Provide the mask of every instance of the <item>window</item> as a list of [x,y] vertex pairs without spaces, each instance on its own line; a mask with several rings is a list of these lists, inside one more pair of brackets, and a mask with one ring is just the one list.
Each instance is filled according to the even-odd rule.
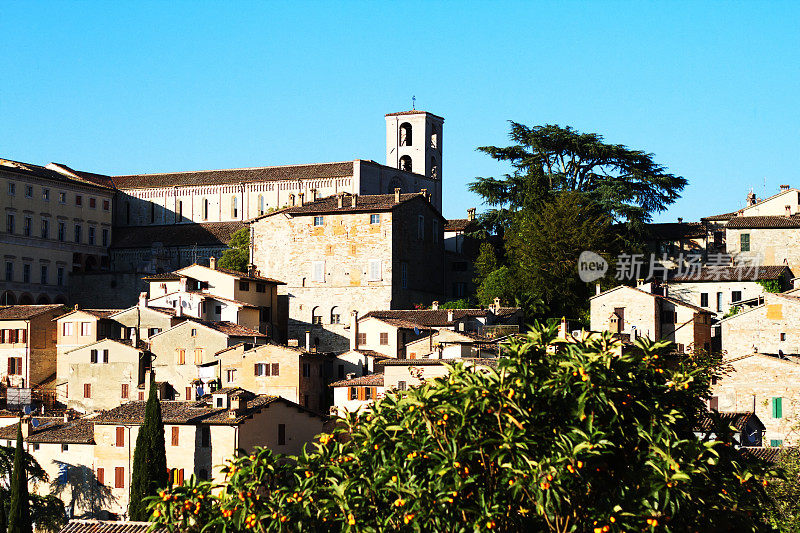
[[238,218],[238,197],[233,196],[231,206],[231,217],[235,219],[236,218]]
[[236,379],[236,369],[229,369],[225,371],[226,381],[227,383],[231,383],[235,381]]
[[203,219],[206,220],[208,219],[209,208],[209,204],[208,199],[203,199],[203,210],[202,208]]
[[786,341],[786,333],[782,332],[780,334],[780,341]]
[[254,376],[270,376],[270,365],[266,363],[254,363]]
[[204,447],[209,447],[210,445],[211,436],[210,432],[210,428],[206,427],[202,427],[201,430],[201,446]]
[[401,124],[399,130],[399,146],[412,146],[412,127],[409,122],[404,122],[406,123]]
[[64,275],[65,271],[64,267],[58,267],[57,270],[57,285],[59,286],[63,286],[64,284]]
[[244,281],[240,281],[239,284],[239,290],[242,291],[249,291],[249,282]]
[[31,281],[31,265],[29,264],[23,264],[23,282],[26,283],[30,283]]
[[[8,357],[8,375],[22,375],[22,357]],[[17,342],[24,342],[24,339],[16,338]]]
[[309,407],[309,396],[308,394],[304,394],[303,397],[303,401],[302,405],[305,407]]
[[155,221],[155,205],[156,204],[152,203],[150,205],[150,223],[154,223]]
[[90,245],[95,245],[95,240],[96,228],[91,226],[88,229],[88,241]]
[[91,350],[90,351],[90,361],[93,365],[94,364],[98,362],[98,350],[94,349],[93,349]]
[[46,265],[41,265],[40,270],[40,283],[44,285],[48,284],[48,266]]
[[115,447],[124,447],[125,443],[125,427],[115,427]]
[[76,224],[74,228],[74,242],[76,243],[80,243],[81,241],[81,235],[82,229],[80,225]]
[[179,427],[175,426],[174,425],[171,429],[171,446],[179,446]]
[[264,199],[263,195],[259,195],[258,198],[258,213],[259,215],[263,215],[265,210],[265,206]]
[[108,200],[103,200],[102,207],[103,210],[105,211],[109,211],[110,209],[110,201]]
[[368,400],[372,399],[374,395],[372,394],[373,388],[374,387],[365,387],[364,390],[364,400]]
[[310,377],[311,371],[310,367],[310,363],[303,363],[302,366],[302,376],[305,377]]
[[364,332],[362,333],[358,333],[357,338],[357,344],[360,345],[365,345],[367,342],[366,337],[366,333]]
[[466,282],[454,282],[452,285],[452,295],[457,298],[466,296]]
[[177,364],[182,365],[186,363],[185,353],[185,349],[178,349],[177,352]]
[[84,384],[83,391],[83,396],[86,400],[91,398],[91,384]]
[[103,229],[102,230],[102,245],[103,247],[107,247],[109,243],[109,230],[105,228]]
[[331,311],[331,318],[330,320],[331,324],[340,324],[341,322],[341,316],[340,311],[338,307],[333,307]]
[[96,473],[96,478],[99,485],[104,485],[104,468],[97,468]]
[[124,399],[128,399],[129,397],[129,385],[127,384],[122,384],[121,387],[121,398]]
[[124,488],[124,467],[115,467],[115,488]]
[[33,186],[27,185],[26,184],[25,191],[25,197],[28,198],[32,198],[33,196]]
[[15,215],[11,213],[8,213],[6,219],[6,232],[12,234],[15,232]]
[[279,376],[279,363],[272,363],[271,366],[271,372],[272,376]]
[[186,387],[185,390],[185,399],[188,401],[192,400],[192,387]]
[[349,400],[354,400],[358,399],[358,391],[357,387],[350,387]]
[[437,243],[439,239],[438,240],[439,235],[438,222],[437,220],[433,220],[432,223],[432,242]]
[[380,345],[384,345],[384,346],[389,344],[388,333],[384,332],[380,332]]
[[26,216],[24,220],[23,232],[24,236],[30,237],[31,236],[32,228],[32,217]]
[[772,417],[777,419],[782,418],[782,397],[772,397]]
[[379,281],[382,279],[381,266],[381,260],[369,260],[369,281]]
[[75,333],[74,332],[73,328],[74,324],[73,322],[64,322],[62,325],[62,335],[65,336],[71,336]]
[[95,209],[96,207],[96,198],[90,197],[89,200],[89,206],[91,209]]
[[148,328],[148,337],[151,337],[159,333],[162,330],[159,328]]
[[65,192],[60,192],[59,195],[59,201],[61,204],[65,204],[67,200],[67,196]]
[[324,270],[325,262],[323,261],[312,261],[312,281],[321,282],[325,282],[325,274]]
[[723,299],[723,293],[721,292],[717,292],[716,295],[716,309],[717,313],[722,311]]
[[78,206],[82,206],[82,196],[80,195],[76,195],[75,198],[75,205]]
[[278,445],[285,445],[286,443],[286,438],[285,431],[286,427],[285,424],[278,424]]
[[407,390],[407,382],[405,381],[398,381],[398,390],[404,391]]
[[63,242],[65,241],[65,223],[63,222],[59,222],[58,225],[58,241]]
[[6,261],[5,266],[5,281],[13,281],[13,262],[10,261]]
[[419,214],[418,219],[418,240],[423,240],[424,238],[425,225],[424,216]]
[[83,336],[87,336],[91,335],[91,323],[89,322],[81,322],[80,325],[80,335]]
[[322,320],[322,315],[320,314],[320,310],[319,306],[313,308],[312,313],[312,318],[311,323],[314,325],[320,325],[323,323]]
[[734,302],[738,302],[742,300],[742,295],[741,291],[732,291],[731,296],[731,301]]
[[740,251],[743,252],[749,252],[750,250],[750,234],[746,234],[744,233],[740,235]]
[[709,300],[708,295],[709,297],[708,293],[701,293],[700,298],[700,306],[703,307],[708,307]]
[[182,208],[183,202],[178,200],[177,205],[175,217],[175,222],[177,223],[181,221],[182,219]]
[[195,364],[202,364],[203,360],[203,349],[201,348],[196,348],[194,352],[194,360]]
[[62,452],[66,452],[69,451],[69,445],[67,444],[62,444],[61,448]]
[[138,394],[138,400],[140,401],[144,401],[144,393],[143,391],[139,391]]
[[102,363],[104,364],[108,364],[109,362],[109,350],[107,349],[103,349],[102,354]]
[[191,331],[191,335],[192,337],[196,337],[197,335],[197,330],[196,328],[192,328]]
[[215,314],[217,315],[221,315],[221,311],[222,309],[221,305],[215,305]]
[[41,221],[41,238],[44,239],[48,239],[49,237],[49,222],[47,219],[43,218]]
[[770,447],[779,447],[783,446],[783,440],[781,439],[771,439],[770,442]]
[[9,182],[8,185],[8,194],[9,196],[13,196],[15,195],[16,187],[15,183]]
[[370,215],[370,224],[379,224],[380,222],[380,214],[374,214]]
[[40,447],[41,446],[37,443],[34,443],[33,446],[33,450],[35,451],[39,451]]
[[313,225],[316,226],[323,226],[324,224],[324,217],[322,216],[315,216],[313,220]]
[[265,284],[261,283],[257,283],[256,286],[256,292],[259,293],[265,293],[266,291],[266,289]]

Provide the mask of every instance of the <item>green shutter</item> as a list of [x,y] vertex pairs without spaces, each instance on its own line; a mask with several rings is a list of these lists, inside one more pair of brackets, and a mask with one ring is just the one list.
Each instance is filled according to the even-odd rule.
[[782,397],[774,397],[773,401],[772,418],[782,418]]
[[770,442],[770,446],[773,447],[781,447],[783,444],[783,440],[781,439],[771,439]]
[[740,237],[740,251],[742,252],[746,252],[750,251],[750,234],[741,234]]

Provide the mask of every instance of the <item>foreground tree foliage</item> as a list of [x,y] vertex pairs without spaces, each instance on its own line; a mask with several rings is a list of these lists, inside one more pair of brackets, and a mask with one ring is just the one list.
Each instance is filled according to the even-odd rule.
[[295,460],[287,460],[263,448],[226,466],[226,482],[220,487],[193,480],[151,499],[152,520],[172,531],[575,531],[756,531],[765,527],[758,512],[768,471],[762,465],[742,461],[736,451],[721,442],[700,442],[690,430],[709,390],[709,368],[689,357],[677,363],[660,354],[668,346],[640,341],[634,351],[616,356],[617,345],[609,336],[572,344],[555,342],[555,328],[538,327],[510,344],[496,369],[475,369],[456,364],[448,377],[431,381],[408,392],[389,394],[366,413],[349,416],[342,431],[322,437]]

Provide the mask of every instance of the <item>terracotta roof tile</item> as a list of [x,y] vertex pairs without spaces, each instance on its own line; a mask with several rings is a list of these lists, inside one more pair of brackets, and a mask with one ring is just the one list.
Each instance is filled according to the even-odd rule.
[[247,183],[251,182],[297,180],[307,178],[322,178],[345,177],[353,176],[353,169],[354,165],[352,161],[341,162],[261,167],[166,173],[114,176],[111,178],[118,189],[136,189],[177,186],[232,184]]
[[446,221],[444,228],[444,232],[464,231],[473,226],[477,226],[477,222],[475,220],[463,219],[451,219]]
[[142,280],[149,281],[175,281],[179,280],[184,277],[174,272],[164,272],[150,275],[143,277]]
[[329,385],[332,387],[366,386],[384,386],[384,373],[376,373],[347,380],[342,380],[334,382]]
[[112,248],[135,248],[150,247],[156,242],[160,242],[164,247],[202,245],[211,245],[226,246],[234,232],[246,226],[246,223],[239,221],[228,222],[179,224],[148,226],[115,227],[112,238]]
[[64,310],[69,309],[61,304],[49,304],[45,305],[24,305],[0,306],[0,320],[26,320],[48,312],[62,309]]
[[[148,522],[118,521],[109,521],[87,520],[71,519],[58,533],[147,533],[152,524]],[[156,527],[155,532],[161,529]]]
[[771,463],[777,463],[785,453],[796,452],[797,448],[793,447],[742,447],[738,450],[743,457],[759,459]]
[[742,281],[771,280],[778,279],[787,272],[791,274],[789,267],[782,265],[771,265],[756,267],[750,267],[746,265],[740,266],[702,267],[696,275],[689,273],[679,276],[672,277],[669,281],[676,282],[697,282],[720,281]]
[[211,321],[199,319],[192,317],[185,317],[188,321],[201,324],[215,330],[223,333],[229,336],[236,337],[252,337],[267,338],[268,336],[250,328],[241,325],[226,321]]
[[[77,419],[66,422],[61,418],[38,417],[34,416],[31,421],[36,420],[39,425],[35,427],[31,425],[29,435],[25,442],[34,443],[61,443],[94,444],[94,424],[91,420],[83,419]],[[17,424],[10,425],[0,428],[0,439],[12,440],[16,439]]]
[[453,365],[462,362],[470,362],[479,365],[491,367],[497,367],[499,360],[498,358],[454,358],[432,359],[396,359],[392,358],[374,362],[376,366],[432,366],[448,364]]
[[719,221],[726,221],[738,215],[738,210],[733,212],[727,213],[705,217],[700,220]]
[[389,113],[384,116],[400,116],[409,115],[422,114],[426,114],[445,120],[441,117],[432,113],[420,110],[413,109],[406,111]]
[[[460,309],[448,310],[440,309],[438,310],[391,310],[373,311],[366,314],[361,318],[365,319],[371,317],[386,321],[389,320],[397,320],[402,321],[406,324],[399,327],[427,326],[431,327],[452,325],[457,321],[470,317],[485,317],[490,315],[491,311],[487,309]],[[509,316],[520,311],[520,308],[509,308],[499,308],[495,316]],[[449,320],[449,314],[452,310],[453,320]]]
[[[279,214],[300,215],[310,215],[336,213],[346,213],[388,211],[393,210],[399,203],[395,203],[395,194],[367,195],[360,195],[356,197],[356,206],[352,207],[352,195],[346,194],[343,199],[342,207],[338,208],[338,196],[330,196],[300,205],[289,207],[257,217],[253,221]],[[400,204],[418,198],[424,198],[422,193],[410,193],[400,195]]]
[[64,165],[51,163],[46,167],[4,159],[0,158],[0,172],[34,177],[56,182],[89,186],[94,188],[113,189],[110,177],[86,172],[75,171]]
[[[757,417],[751,412],[719,412],[718,414],[722,423],[735,427],[738,431],[742,431],[746,424],[753,418],[760,423]],[[695,431],[713,431],[716,427],[711,413],[706,412],[701,414],[695,425]]]
[[790,228],[800,228],[800,215],[794,215],[790,216],[739,216],[731,218],[727,223],[726,228],[735,229],[767,229]]

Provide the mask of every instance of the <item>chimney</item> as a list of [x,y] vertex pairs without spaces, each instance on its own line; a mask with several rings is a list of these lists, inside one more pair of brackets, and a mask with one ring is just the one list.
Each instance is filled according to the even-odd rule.
[[344,196],[341,192],[340,194],[337,194],[337,208],[339,208],[339,209],[343,208],[343,200]]
[[494,307],[493,312],[495,312],[496,314],[497,310],[501,307],[501,301],[499,297],[495,297],[497,298],[494,298]]
[[310,190],[311,196],[311,201],[316,201],[317,199],[317,190],[318,189],[314,188]]
[[77,311],[79,310],[79,305],[77,304],[74,305],[74,310]]
[[70,419],[69,411],[65,410],[63,417],[63,423],[67,423],[71,420]]
[[179,289],[182,293],[187,291],[187,284],[188,280],[186,277],[182,277],[179,281]]
[[788,191],[790,187],[790,185],[786,184],[782,184],[784,185],[780,185],[780,190],[781,192]]
[[298,193],[299,205],[299,206],[303,206],[304,204],[304,193],[300,192],[302,193]]
[[148,303],[148,293],[146,292],[141,292],[139,296],[139,304],[138,304],[140,308],[145,307],[147,307]]
[[476,208],[472,207],[472,208],[467,209],[467,220],[470,221],[474,221],[475,219],[476,212]]
[[357,199],[358,195],[356,194],[352,194],[351,197],[351,207],[356,207],[357,205]]
[[350,350],[358,350],[358,335],[359,331],[358,322],[358,311],[354,309],[351,313],[350,338]]
[[599,295],[602,291],[600,283],[596,283],[596,295]]
[[347,373],[345,377],[346,377],[347,381],[348,380],[354,379],[356,377],[356,373]]
[[453,322],[454,318],[454,313],[452,309],[451,309],[447,311],[447,318],[448,322]]
[[209,257],[209,268],[212,269],[216,270],[216,259],[214,256],[210,256],[212,257]]
[[306,331],[305,334],[305,348],[306,352],[310,352],[311,351],[310,346],[311,342],[310,341],[310,331]]
[[757,202],[756,196],[754,192],[751,190],[748,194],[746,198],[746,202],[747,206],[751,206],[756,204]]
[[26,415],[21,417],[20,421],[21,427],[22,436],[23,440],[27,440],[30,432],[31,421],[31,417],[28,415]]
[[439,310],[439,302],[437,301],[433,301],[431,307],[432,310]]
[[248,263],[248,268],[247,272],[249,276],[256,276],[258,275],[258,271],[255,264],[251,263],[249,265]]
[[677,219],[679,224],[682,224],[683,223],[683,219],[682,217],[678,217],[678,219]]
[[291,206],[295,206],[296,205],[295,196],[296,195],[291,194],[290,197]]
[[400,202],[401,192],[401,188],[395,188],[394,191],[395,198],[394,201],[395,203],[399,203]]
[[179,318],[183,316],[182,311],[182,298],[178,297],[175,308],[175,318]]
[[427,199],[428,197],[428,190],[424,188],[422,189],[420,189],[420,193],[421,193],[423,197]]

